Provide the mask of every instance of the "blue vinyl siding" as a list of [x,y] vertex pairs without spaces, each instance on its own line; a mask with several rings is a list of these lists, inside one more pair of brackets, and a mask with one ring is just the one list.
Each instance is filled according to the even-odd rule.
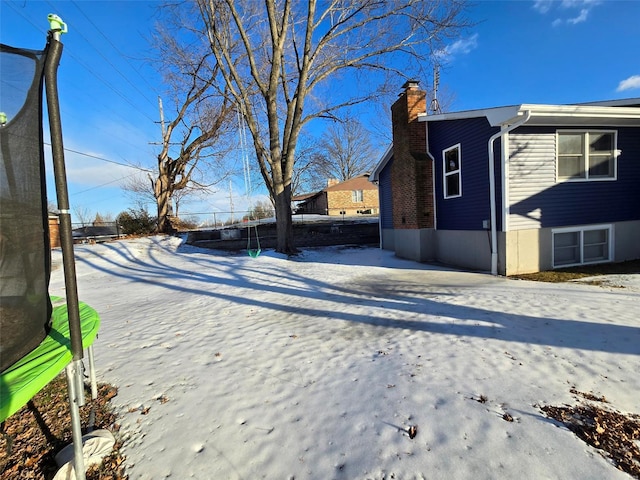
[[[490,126],[485,117],[468,119],[428,122],[428,132],[429,150],[434,158],[434,173],[437,222],[437,228],[444,230],[482,230],[482,221],[490,218],[489,186],[488,175],[488,140],[499,128]],[[461,174],[462,196],[457,198],[444,199],[443,190],[443,174],[442,151],[459,143],[461,151]],[[500,192],[500,142],[497,140],[495,149],[496,173],[496,192]],[[502,202],[498,202],[498,212]]]
[[[640,219],[640,129],[628,127],[591,127],[586,130],[617,130],[617,148],[622,151],[617,160],[617,181],[555,182],[555,178],[549,180],[548,185],[541,185],[538,192],[510,206],[510,214],[526,216],[531,212],[539,210],[539,227],[556,227],[636,220]],[[556,127],[521,127],[513,133],[531,135],[531,141],[535,142],[536,135],[555,133]],[[555,162],[555,156],[547,161]],[[567,130],[568,126],[561,129]]]
[[393,207],[392,196],[391,172],[393,161],[393,157],[380,173],[379,176],[379,182],[378,189],[379,187],[380,211],[380,220],[381,228],[386,229],[393,229]]

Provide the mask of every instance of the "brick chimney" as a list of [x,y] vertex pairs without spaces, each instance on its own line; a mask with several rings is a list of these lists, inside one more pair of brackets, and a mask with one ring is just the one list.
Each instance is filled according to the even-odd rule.
[[426,93],[418,88],[418,81],[410,80],[403,85],[404,91],[400,94],[398,99],[392,106],[393,162],[391,172],[391,177],[393,197],[393,216],[395,229],[412,229],[433,228],[433,205],[432,162],[427,154],[426,135],[426,123],[418,121],[418,115],[426,113]]
[[332,187],[330,186],[336,185],[341,182],[338,180],[340,179],[333,178],[331,178],[327,180],[327,187]]

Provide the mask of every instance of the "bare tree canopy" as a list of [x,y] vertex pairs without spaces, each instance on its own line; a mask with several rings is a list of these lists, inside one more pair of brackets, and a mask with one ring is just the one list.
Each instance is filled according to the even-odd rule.
[[314,166],[318,175],[325,179],[337,179],[342,182],[360,175],[371,172],[377,160],[370,138],[370,134],[357,119],[348,118],[333,124],[326,129],[319,142],[314,157]]
[[[160,106],[162,135],[161,150],[157,157],[157,177],[150,176],[151,190],[157,206],[158,218],[158,231],[168,233],[172,228],[170,218],[172,200],[176,206],[176,217],[180,201],[184,196],[199,190],[204,190],[227,177],[226,169],[222,168],[222,159],[228,148],[222,140],[228,131],[234,108],[229,96],[218,90],[215,83],[218,78],[217,63],[209,61],[209,55],[180,44],[163,29],[158,29],[155,41],[161,60],[161,67],[166,80],[172,89],[172,107],[169,112],[173,117],[165,125],[162,102],[158,102]],[[144,196],[145,188],[135,180],[124,188]]]
[[247,214],[243,216],[243,220],[258,220],[271,217],[274,215],[273,207],[271,203],[267,200],[255,202],[249,210]]
[[296,146],[296,151],[295,166],[292,177],[291,187],[293,196],[320,190],[326,186],[327,180],[324,176],[318,173],[318,169],[315,167],[316,163],[316,155],[318,147],[318,142],[305,135],[301,135]]
[[75,205],[73,208],[73,212],[76,218],[77,222],[81,224],[83,227],[91,224],[91,216],[88,208],[80,205]]
[[445,39],[457,35],[466,24],[462,16],[464,2],[455,0],[329,0],[319,2],[315,0],[194,0],[201,24],[194,23],[194,14],[185,16],[184,31],[206,43],[232,99],[243,116],[253,141],[256,157],[263,178],[275,205],[277,225],[277,252],[294,253],[291,207],[292,183],[298,138],[304,125],[316,118],[333,118],[339,109],[364,102],[376,95],[392,80],[396,89],[402,82],[399,76],[412,76],[411,67],[428,61],[430,55]]
[[[150,204],[157,204],[157,200],[155,196],[155,186],[157,179],[148,173],[141,173],[136,175],[130,176],[121,182],[120,186],[124,191],[126,196],[130,198],[137,207],[142,208]],[[193,174],[190,182],[180,189],[173,189],[168,200],[169,205],[173,205],[173,217],[179,217],[180,206],[187,203],[190,198],[200,196],[211,192],[209,187],[205,187],[199,179],[202,175],[200,171],[198,171],[197,179]]]

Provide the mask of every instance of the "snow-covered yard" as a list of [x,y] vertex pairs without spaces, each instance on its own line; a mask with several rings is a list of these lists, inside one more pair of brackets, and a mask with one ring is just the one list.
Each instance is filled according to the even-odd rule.
[[[292,261],[270,251],[255,259],[185,246],[176,237],[152,237],[94,245],[75,246],[80,298],[100,312],[103,326],[95,346],[99,380],[117,385],[120,393],[113,399],[120,416],[130,479],[271,479],[491,479],[502,478],[569,479],[628,479],[612,463],[540,411],[540,405],[576,404],[579,400],[569,389],[605,396],[611,408],[640,414],[640,276],[613,277],[607,286],[533,283],[445,269],[397,259],[391,253],[372,248],[326,248],[306,251]],[[64,285],[59,251],[55,253],[50,293],[64,296]],[[417,435],[411,439],[407,430],[417,425]]]

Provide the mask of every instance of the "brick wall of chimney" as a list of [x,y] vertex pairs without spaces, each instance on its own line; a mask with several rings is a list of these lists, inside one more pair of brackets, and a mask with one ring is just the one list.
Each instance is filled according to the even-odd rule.
[[433,228],[433,206],[432,161],[427,158],[426,131],[426,125],[418,120],[418,115],[426,112],[426,93],[418,89],[416,82],[408,82],[405,86],[405,90],[392,107],[393,151],[394,158],[391,172],[394,229],[412,229]]

